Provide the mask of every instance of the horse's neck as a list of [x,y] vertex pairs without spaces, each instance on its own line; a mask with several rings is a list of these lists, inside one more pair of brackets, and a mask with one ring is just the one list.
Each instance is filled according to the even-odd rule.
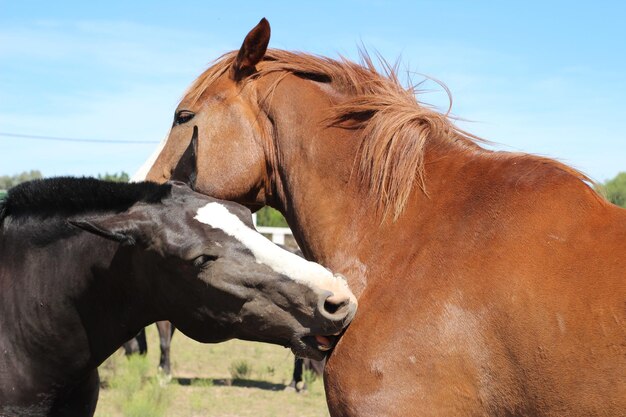
[[[348,277],[355,276],[361,277],[363,265],[355,255],[361,242],[362,234],[358,225],[366,214],[365,210],[357,205],[354,200],[348,198],[344,195],[338,196],[336,192],[341,194],[341,190],[313,195],[294,195],[291,208],[287,215],[288,221],[300,246],[308,259],[314,260],[331,269]],[[351,283],[353,291],[358,294],[362,289],[362,284],[355,282]]]
[[[287,202],[280,207],[285,214],[297,240],[306,256],[347,277],[353,291],[359,295],[377,270],[393,260],[380,258],[389,245],[408,244],[419,237],[419,224],[433,217],[433,194],[444,199],[453,192],[446,188],[446,181],[454,181],[465,161],[464,152],[459,152],[458,157],[450,158],[448,152],[455,152],[453,145],[446,149],[436,146],[426,156],[428,166],[427,183],[429,196],[416,185],[403,215],[394,222],[389,214],[385,219],[376,206],[376,196],[367,196],[351,174],[351,166],[338,165],[326,164],[322,170],[317,165],[295,164],[287,169],[290,180]],[[346,160],[345,155],[335,154],[331,158]],[[354,155],[357,149],[347,151]]]
[[[384,221],[378,204],[379,196],[369,194],[358,181],[355,162],[361,139],[359,130],[327,126],[332,113],[331,106],[341,101],[341,94],[328,93],[329,85],[320,88],[312,83],[286,78],[281,82],[273,99],[276,141],[276,160],[280,161],[280,167],[273,167],[277,193],[271,202],[284,213],[305,256],[347,276],[352,289],[357,295],[365,288],[367,277],[388,260],[380,258],[381,250],[402,238],[406,245],[420,230],[414,226],[423,218],[431,216],[429,196],[420,189],[417,181],[401,218],[394,222],[392,209]],[[427,144],[424,157],[429,195],[445,196],[453,193],[446,181],[455,181],[454,176],[458,175],[469,153],[453,140],[432,138]],[[300,100],[281,100],[282,96],[291,98],[289,88],[298,92]]]
[[[145,326],[159,319],[156,314],[154,304],[154,292],[150,284],[150,277],[156,280],[156,276],[148,277],[142,272],[146,263],[143,257],[144,251],[138,248],[114,245],[116,249],[112,257],[106,259],[106,268],[98,270],[92,269],[89,286],[85,290],[84,294],[86,301],[82,315],[88,317],[89,325],[87,332],[90,341],[90,345],[95,343],[103,348],[98,350],[96,360],[104,360],[120,346],[134,336]],[[87,304],[93,300],[93,305]]]
[[46,346],[53,347],[58,354],[48,359],[74,357],[71,366],[65,363],[49,364],[48,370],[58,366],[65,373],[71,372],[70,368],[76,367],[77,373],[83,366],[95,366],[111,354],[146,323],[145,309],[141,304],[142,298],[133,284],[134,276],[129,249],[119,249],[117,244],[86,233],[82,233],[66,238],[47,242],[43,245],[23,238],[24,234],[37,227],[42,222],[34,221],[7,231],[2,240],[10,239],[14,245],[1,245],[8,259],[12,259],[7,270],[2,271],[2,289],[11,288],[9,292],[4,292],[4,306],[11,306],[11,310],[3,311],[3,332],[18,334],[20,339],[14,346],[42,347],[41,357],[46,355]]

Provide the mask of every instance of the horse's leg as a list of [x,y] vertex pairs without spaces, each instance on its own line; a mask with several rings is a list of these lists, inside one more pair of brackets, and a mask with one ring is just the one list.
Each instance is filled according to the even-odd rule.
[[138,346],[138,351],[140,355],[146,355],[148,350],[146,336],[145,328],[143,328],[137,335],[135,338],[136,341]]
[[305,369],[313,372],[317,375],[321,377],[323,373],[326,360],[319,361],[294,357],[294,366],[292,380],[286,389],[294,389],[298,392],[306,390],[306,385],[303,379],[303,374]]
[[145,355],[147,352],[147,344],[145,332],[145,329],[141,329],[139,333],[135,337],[131,339],[127,342],[122,345],[125,351],[125,355],[128,356],[135,354]]
[[169,321],[160,321],[156,323],[159,335],[160,343],[160,349],[161,353],[160,358],[159,368],[164,374],[169,376],[171,374],[170,355],[170,349],[171,341],[175,328]]
[[123,344],[123,348],[126,356],[130,356],[131,355],[138,352],[138,346],[136,341],[135,338],[133,338]]
[[[306,358],[301,360],[301,368],[299,374],[299,380],[296,381],[296,389],[299,391],[306,391],[308,388],[306,381],[303,377],[304,371],[312,372],[313,376],[316,377],[323,378],[323,374],[326,361],[326,358],[320,361]],[[294,376],[295,374],[295,368],[294,370]]]
[[303,359],[296,356],[294,359],[294,366],[292,375],[292,379],[290,383],[286,388],[286,390],[296,390],[298,393],[302,387],[303,381],[302,383],[303,365]]
[[91,417],[95,412],[99,391],[99,376],[96,369],[84,379],[86,380],[77,382],[74,388],[59,397],[50,411],[49,415],[57,417]]
[[141,331],[134,337],[122,345],[125,351],[125,355],[128,356],[139,353],[139,354],[143,355],[147,353],[147,345],[145,333],[145,329],[141,329]]

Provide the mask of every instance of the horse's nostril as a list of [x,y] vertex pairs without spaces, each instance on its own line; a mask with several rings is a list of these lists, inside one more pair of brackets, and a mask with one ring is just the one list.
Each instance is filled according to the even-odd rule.
[[332,295],[325,299],[324,306],[324,310],[329,313],[333,315],[337,313],[349,304],[350,300],[348,297],[342,296]]

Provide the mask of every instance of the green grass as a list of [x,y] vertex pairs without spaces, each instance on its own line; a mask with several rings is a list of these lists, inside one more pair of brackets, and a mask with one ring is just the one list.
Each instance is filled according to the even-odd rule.
[[306,395],[282,390],[290,382],[294,356],[285,348],[265,344],[237,341],[213,345],[196,343],[179,332],[175,333],[172,345],[172,356],[173,380],[167,385],[157,374],[159,344],[155,326],[150,326],[147,330],[149,349],[147,357],[127,360],[121,351],[115,354],[100,367],[100,373],[103,383],[95,417],[140,417],[144,416],[193,417],[207,416],[214,417],[327,417],[328,413],[321,378],[312,382]]
[[231,376],[233,381],[237,381],[244,380],[248,379],[252,372],[252,367],[247,360],[240,360],[232,363],[229,369]]

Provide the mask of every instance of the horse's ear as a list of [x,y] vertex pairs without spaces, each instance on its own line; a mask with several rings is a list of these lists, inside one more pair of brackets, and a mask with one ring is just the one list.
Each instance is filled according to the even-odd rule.
[[124,213],[95,216],[68,220],[71,225],[97,235],[101,237],[128,245],[134,245],[139,242],[145,240],[145,235],[144,230],[146,225],[144,219],[138,218],[137,213],[133,214],[126,212]]
[[255,66],[261,61],[265,54],[269,43],[271,32],[269,22],[263,17],[260,22],[250,31],[244,40],[232,67],[231,75],[234,80],[238,81],[250,75],[256,70]]

